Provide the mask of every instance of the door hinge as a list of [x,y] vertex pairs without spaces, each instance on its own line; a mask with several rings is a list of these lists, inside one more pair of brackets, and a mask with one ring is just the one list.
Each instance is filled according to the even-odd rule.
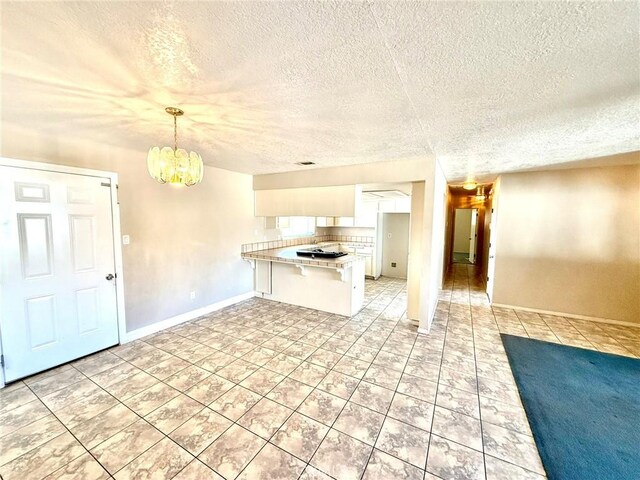
[[487,275],[486,281],[488,282],[489,281],[489,277]]
[[4,354],[0,355],[0,367],[4,367],[5,364],[4,359],[4,355],[2,355]]

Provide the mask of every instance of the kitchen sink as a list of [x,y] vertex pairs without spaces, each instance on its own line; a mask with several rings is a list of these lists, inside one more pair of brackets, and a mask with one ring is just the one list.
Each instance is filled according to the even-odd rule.
[[311,248],[307,249],[297,250],[296,253],[298,256],[302,256],[314,258],[336,258],[347,255],[349,254],[346,252],[334,251],[330,251],[324,250],[320,248]]

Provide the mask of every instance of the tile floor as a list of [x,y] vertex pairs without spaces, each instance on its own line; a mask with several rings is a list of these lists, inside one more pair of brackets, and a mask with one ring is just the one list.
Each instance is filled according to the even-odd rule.
[[503,332],[640,357],[640,330],[518,311],[489,308],[472,266],[455,265],[441,296],[431,334],[418,336],[415,326],[405,318],[406,283],[388,278],[367,282],[365,308],[351,319],[258,299],[251,300],[132,343],[119,346],[16,383],[0,391],[0,474],[4,480],[55,479],[258,479],[542,479],[544,474],[498,333]]

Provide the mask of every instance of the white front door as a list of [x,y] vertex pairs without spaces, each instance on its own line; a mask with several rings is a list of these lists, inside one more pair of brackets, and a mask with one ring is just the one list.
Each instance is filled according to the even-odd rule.
[[0,172],[0,333],[4,358],[5,381],[13,381],[119,343],[116,299],[114,254],[110,180],[106,178],[2,166]]

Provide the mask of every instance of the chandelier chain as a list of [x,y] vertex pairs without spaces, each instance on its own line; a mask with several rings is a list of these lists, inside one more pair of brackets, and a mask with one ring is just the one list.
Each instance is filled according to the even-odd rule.
[[178,116],[174,115],[174,151],[177,151],[177,117]]

